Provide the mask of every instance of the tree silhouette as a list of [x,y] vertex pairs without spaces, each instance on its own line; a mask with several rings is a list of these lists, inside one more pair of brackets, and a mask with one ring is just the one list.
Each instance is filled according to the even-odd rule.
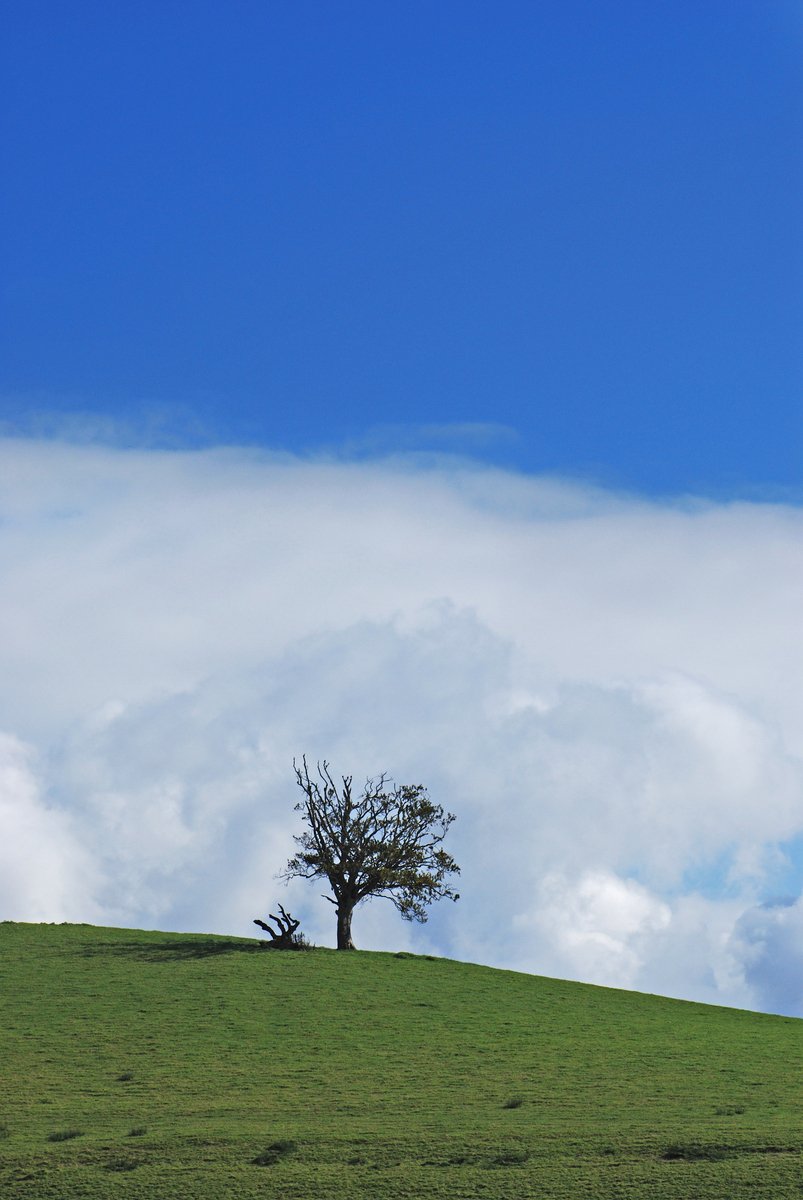
[[395,785],[385,772],[376,779],[368,779],[361,793],[355,796],[351,776],[342,776],[338,787],[325,760],[317,764],[317,777],[311,777],[305,756],[300,764],[293,762],[296,781],[304,796],[296,806],[307,828],[295,838],[299,851],[288,860],[284,878],[327,879],[333,896],[326,896],[337,911],[337,949],[354,949],[351,932],[353,909],[368,896],[389,898],[404,919],[425,922],[428,906],[439,898],[460,898],[447,884],[446,877],[460,872],[457,863],[441,846],[448,829],[456,817],[431,801],[423,785]]

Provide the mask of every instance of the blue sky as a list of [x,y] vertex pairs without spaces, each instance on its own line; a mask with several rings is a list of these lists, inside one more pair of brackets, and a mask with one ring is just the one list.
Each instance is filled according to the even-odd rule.
[[25,2],[0,17],[2,146],[0,328],[0,917],[251,934],[251,919],[282,900],[320,945],[333,941],[330,908],[315,889],[275,882],[294,844],[294,756],[327,757],[335,772],[419,781],[458,819],[449,837],[462,871],[460,904],[437,907],[425,929],[411,929],[378,902],[355,915],[357,945],[436,953],[521,970],[803,1016],[803,541],[801,403],[803,355],[803,12],[786,0],[688,2],[203,2]]
[[803,15],[792,0],[710,0],[706,4],[554,2],[256,3],[29,3],[5,9],[0,41],[3,124],[1,415],[7,429],[52,427],[56,417],[90,414],[126,422],[132,436],[175,444],[248,443],[300,452],[322,447],[358,454],[396,448],[455,449],[526,470],[568,473],[650,493],[762,494],[800,488],[803,276],[799,214],[803,209]]

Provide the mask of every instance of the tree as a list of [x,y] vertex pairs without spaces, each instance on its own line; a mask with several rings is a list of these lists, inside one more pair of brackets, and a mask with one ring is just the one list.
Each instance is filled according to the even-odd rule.
[[336,907],[338,950],[355,949],[350,930],[354,908],[368,896],[389,898],[404,919],[426,922],[428,905],[439,898],[460,898],[446,883],[446,876],[459,873],[459,867],[442,846],[447,830],[456,817],[431,801],[423,785],[397,785],[384,773],[377,779],[368,779],[359,797],[354,794],[351,776],[343,776],[338,788],[325,761],[317,763],[317,779],[310,775],[305,756],[300,766],[293,762],[297,783],[304,796],[296,806],[308,828],[295,839],[299,849],[288,861],[284,878],[327,879],[333,895],[324,897]]

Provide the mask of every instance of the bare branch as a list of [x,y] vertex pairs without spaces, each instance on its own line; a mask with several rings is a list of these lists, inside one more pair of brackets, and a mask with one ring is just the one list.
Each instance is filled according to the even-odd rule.
[[260,943],[264,946],[273,949],[296,949],[303,948],[306,944],[303,935],[296,934],[301,922],[286,911],[283,906],[279,905],[280,916],[271,913],[267,916],[277,925],[278,931],[261,919],[254,919],[254,923],[270,935],[271,941]]

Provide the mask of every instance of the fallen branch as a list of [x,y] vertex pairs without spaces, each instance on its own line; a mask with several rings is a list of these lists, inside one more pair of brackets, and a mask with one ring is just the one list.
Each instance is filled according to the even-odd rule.
[[254,923],[270,935],[271,940],[261,942],[262,947],[273,949],[297,949],[306,945],[303,935],[296,933],[301,922],[286,911],[283,906],[279,905],[279,915],[268,913],[269,919],[276,925],[276,929],[261,919],[254,919]]

